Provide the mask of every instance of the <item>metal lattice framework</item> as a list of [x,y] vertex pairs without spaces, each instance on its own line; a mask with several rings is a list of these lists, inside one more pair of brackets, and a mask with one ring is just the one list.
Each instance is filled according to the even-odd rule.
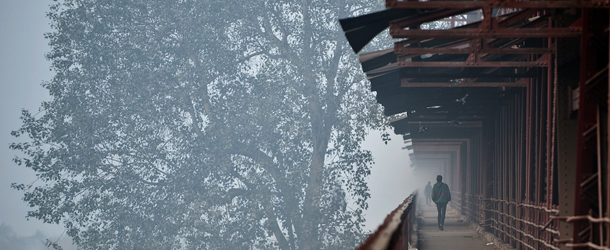
[[[608,163],[608,110],[609,14],[610,0],[524,1],[504,0],[456,1],[406,1],[386,0],[386,10],[340,21],[353,50],[357,53],[378,33],[389,27],[389,34],[398,40],[391,49],[360,54],[361,65],[387,116],[394,116],[392,123],[395,133],[403,135],[416,171],[433,166],[438,173],[446,175],[456,198],[454,204],[466,216],[503,241],[519,249],[550,249],[573,248],[610,249],[610,231],[608,179],[610,174]],[[429,29],[436,22],[450,23],[446,28]]]

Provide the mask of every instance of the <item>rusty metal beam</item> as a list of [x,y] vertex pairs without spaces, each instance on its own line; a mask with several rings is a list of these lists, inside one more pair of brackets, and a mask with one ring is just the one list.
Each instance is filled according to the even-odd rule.
[[[595,217],[607,217],[608,207],[604,212],[603,207],[604,192],[608,192],[607,188],[602,188],[603,184],[601,163],[603,155],[601,141],[607,141],[607,135],[602,136],[600,132],[603,126],[609,126],[601,121],[601,113],[607,114],[607,100],[599,99],[595,96],[608,96],[608,88],[596,88],[596,84],[592,84],[600,71],[608,66],[608,55],[597,53],[599,49],[608,49],[608,18],[607,13],[587,9],[582,12],[582,19],[583,35],[581,41],[578,117],[577,162],[576,179],[578,183],[576,186],[575,215],[585,215],[589,214]],[[574,230],[574,243],[580,243],[591,244],[595,246],[603,246],[607,240],[603,231],[609,229],[607,224],[594,224],[586,223],[575,223]]]
[[415,62],[411,61],[400,61],[396,63],[400,67],[435,67],[456,68],[479,67],[547,67],[549,62],[543,61],[522,61],[524,62],[516,61],[482,61],[474,62],[460,61],[456,62],[452,61],[419,61]]
[[400,77],[406,78],[427,79],[464,79],[468,78],[479,79],[489,81],[489,79],[503,79],[526,78],[531,78],[536,77],[535,72],[530,71],[524,72],[519,72],[515,73],[515,71],[509,72],[501,72],[497,70],[490,72],[474,72],[461,70],[458,68],[443,68],[439,69],[435,68],[401,68]]
[[581,27],[557,28],[527,28],[511,29],[497,28],[493,30],[484,30],[477,28],[443,30],[420,30],[416,29],[410,30],[406,30],[394,25],[390,25],[390,35],[394,38],[446,38],[452,39],[465,38],[536,38],[559,37],[578,37],[581,33]]
[[492,1],[424,1],[426,2],[412,1],[386,0],[386,8],[401,8],[422,9],[445,8],[457,9],[478,8],[523,8],[544,9],[567,8],[610,8],[610,2],[605,0],[564,1],[524,1],[514,0]]
[[[606,163],[604,167],[606,171],[606,177],[605,175],[606,181],[607,189],[610,189],[608,182],[610,182],[610,159],[607,157],[610,156],[610,145],[606,145]],[[607,99],[606,106],[606,110],[610,110],[610,71],[609,69],[606,75],[607,79],[607,83],[606,81],[608,92],[606,97]],[[606,129],[606,141],[610,141],[610,115],[607,114]],[[606,190],[606,217],[610,217],[608,214],[608,210],[610,210],[610,191]],[[606,247],[610,248],[610,226],[607,225],[606,232]],[[606,67],[607,69],[610,65],[610,51],[609,49],[608,60],[608,64]],[[607,41],[610,46],[610,34]],[[605,14],[610,17],[610,10]],[[610,18],[608,21],[608,25],[610,28]]]
[[394,49],[395,53],[399,55],[408,54],[478,54],[518,54],[522,55],[527,54],[544,54],[555,53],[556,50],[553,48],[469,48],[460,48],[456,49],[450,48],[434,48],[398,47]]
[[476,8],[469,9],[467,8],[461,8],[459,9],[441,9],[436,11],[432,11],[423,15],[419,15],[402,19],[397,20],[392,22],[391,23],[400,27],[409,27],[418,26],[423,23],[434,21],[447,17],[461,14],[476,10]]
[[465,81],[457,83],[451,82],[413,82],[408,79],[402,79],[401,83],[401,87],[526,87],[528,84],[527,80],[523,79],[513,82],[481,82]]

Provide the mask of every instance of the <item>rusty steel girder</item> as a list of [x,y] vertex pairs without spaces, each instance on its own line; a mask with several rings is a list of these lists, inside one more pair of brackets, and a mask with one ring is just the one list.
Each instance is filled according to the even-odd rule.
[[464,38],[474,38],[478,39],[483,38],[536,38],[559,37],[576,37],[580,35],[581,31],[580,29],[575,27],[563,28],[529,28],[513,29],[497,28],[493,30],[482,30],[477,28],[469,29],[441,30],[405,30],[394,25],[390,25],[390,34],[395,38],[451,38],[455,39]]
[[535,9],[576,8],[610,8],[610,1],[605,0],[565,1],[531,1],[509,0],[481,1],[425,1],[421,2],[417,1],[408,1],[386,0],[386,8],[399,8],[422,9],[445,8],[459,9],[474,8],[489,8],[493,7],[500,8],[531,8]]
[[[610,228],[610,222],[602,218],[608,216],[608,207],[604,206],[608,191],[608,180],[603,174],[608,172],[608,161],[606,151],[602,148],[607,148],[608,134],[602,134],[607,130],[608,124],[603,122],[608,118],[608,63],[609,59],[608,52],[608,11],[590,10],[583,10],[582,20],[583,34],[581,38],[580,69],[580,76],[578,90],[578,122],[577,157],[576,186],[575,217],[568,217],[568,221],[575,221],[573,242],[566,244],[573,247],[610,246],[609,239],[606,234]],[[606,53],[598,53],[602,50]]]

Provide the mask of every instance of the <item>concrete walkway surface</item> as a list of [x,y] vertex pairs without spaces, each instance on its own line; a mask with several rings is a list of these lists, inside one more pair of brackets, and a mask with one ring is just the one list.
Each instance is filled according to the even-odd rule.
[[437,224],[437,212],[436,205],[432,204],[428,206],[424,204],[418,206],[418,242],[417,246],[418,250],[467,250],[490,249],[502,249],[493,242],[486,239],[483,235],[479,234],[475,228],[470,226],[469,222],[463,220],[458,211],[452,208],[448,204],[447,209],[444,230],[440,231]]

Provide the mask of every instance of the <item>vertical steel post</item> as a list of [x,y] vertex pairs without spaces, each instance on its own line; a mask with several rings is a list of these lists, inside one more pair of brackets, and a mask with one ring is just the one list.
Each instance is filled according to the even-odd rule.
[[[553,106],[552,90],[553,92],[553,69],[552,65],[553,61],[553,57],[549,55],[547,58],[547,62],[548,64],[546,76],[547,80],[546,84],[547,88],[546,97],[546,150],[546,182],[547,186],[546,197],[546,207],[550,208],[552,203],[553,191],[552,180],[553,182],[552,170],[553,166],[552,164],[553,160],[552,147],[552,119],[554,118],[552,112]],[[547,40],[547,48],[552,48],[552,42],[550,36]],[[552,18],[548,18],[549,27],[551,27]]]
[[[606,109],[610,111],[610,70],[608,70],[607,81],[608,94],[607,97]],[[607,189],[610,189],[610,174],[610,159],[607,159],[606,167],[606,177]],[[610,247],[610,225],[606,224],[606,247]],[[610,142],[610,115],[609,115],[606,123],[607,129],[607,135],[606,140]],[[606,190],[606,209],[610,211],[610,191]],[[610,146],[607,146],[607,150],[606,155],[610,157]],[[610,51],[609,49],[608,59],[609,58],[608,64],[610,67]],[[610,217],[610,212],[606,211],[606,217]],[[610,10],[605,14],[610,17]],[[610,35],[608,38],[608,44],[610,44]],[[610,18],[607,26],[610,27]]]

